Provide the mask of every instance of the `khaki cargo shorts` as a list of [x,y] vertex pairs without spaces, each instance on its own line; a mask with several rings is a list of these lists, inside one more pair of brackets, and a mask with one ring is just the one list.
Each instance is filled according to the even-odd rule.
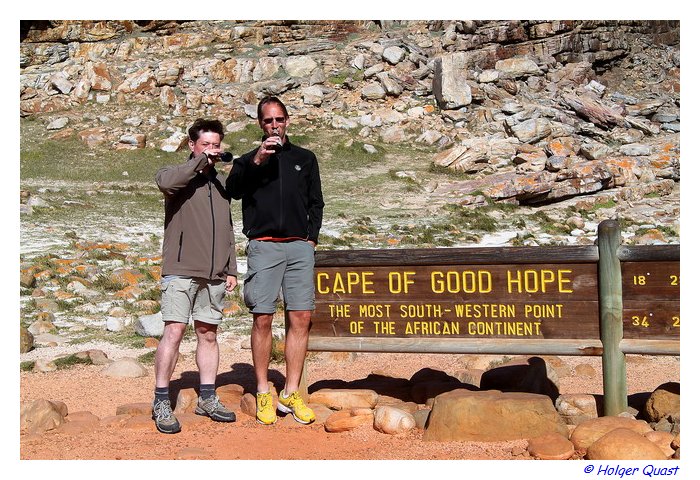
[[194,320],[210,324],[218,325],[222,322],[226,282],[222,280],[212,280],[194,277],[182,277],[173,275],[161,278],[161,309],[164,322],[170,322],[189,323],[190,316]]

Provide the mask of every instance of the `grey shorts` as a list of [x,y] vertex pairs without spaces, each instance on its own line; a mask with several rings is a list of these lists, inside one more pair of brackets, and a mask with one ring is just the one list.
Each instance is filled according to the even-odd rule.
[[252,313],[271,314],[275,312],[277,300],[281,289],[286,310],[313,310],[315,305],[314,276],[314,247],[309,243],[303,240],[288,242],[275,242],[251,240],[247,247],[247,256],[248,270],[244,285],[244,300],[246,305]]
[[222,280],[212,280],[201,278],[196,278],[173,276],[166,276],[161,279],[161,309],[164,322],[172,322],[189,323],[190,314],[193,320],[211,324],[218,325],[222,322],[226,282]]

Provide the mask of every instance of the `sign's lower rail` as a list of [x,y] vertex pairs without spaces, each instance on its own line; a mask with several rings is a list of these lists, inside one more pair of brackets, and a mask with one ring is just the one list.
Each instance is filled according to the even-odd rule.
[[[398,353],[427,353],[541,355],[602,356],[603,344],[599,339],[579,339],[575,340],[555,339],[495,339],[482,340],[450,338],[387,338],[365,337],[310,337],[308,345],[308,351],[371,352]],[[666,340],[624,340],[619,344],[622,352],[628,354],[669,355],[680,355],[680,346],[678,341]]]

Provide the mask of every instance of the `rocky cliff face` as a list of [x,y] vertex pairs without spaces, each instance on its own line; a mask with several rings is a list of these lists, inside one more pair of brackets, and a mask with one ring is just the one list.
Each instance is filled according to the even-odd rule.
[[20,60],[20,115],[37,117],[47,122],[47,134],[57,139],[77,136],[89,145],[116,148],[158,148],[173,150],[184,146],[184,129],[197,116],[219,117],[232,130],[254,118],[256,101],[266,94],[279,95],[288,105],[293,115],[325,128],[357,131],[358,138],[378,142],[432,145],[440,152],[431,160],[437,165],[464,173],[465,180],[439,186],[434,194],[466,196],[477,189],[496,200],[528,204],[547,203],[611,188],[634,187],[631,197],[671,192],[680,178],[680,22],[674,21],[203,21],[24,21],[21,25]]

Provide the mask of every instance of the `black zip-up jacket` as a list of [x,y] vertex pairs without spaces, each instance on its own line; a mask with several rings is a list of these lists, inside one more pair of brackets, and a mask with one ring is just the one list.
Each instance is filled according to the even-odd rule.
[[235,160],[226,182],[226,188],[232,198],[242,199],[243,233],[250,239],[267,237],[280,238],[296,237],[317,242],[321,226],[324,203],[322,194],[319,167],[315,154],[308,150],[292,144],[287,139],[281,151],[270,156],[266,162],[258,166],[253,164],[252,160],[258,149],[254,149]]
[[230,197],[227,193],[224,184],[225,178],[212,167],[205,173],[198,173],[208,164],[207,155],[201,154],[195,157],[192,154],[186,163],[161,168],[156,175],[156,183],[165,196],[165,213],[162,270],[162,275],[179,275],[204,278],[212,280],[225,280],[227,275],[237,276],[235,244],[230,208]]

